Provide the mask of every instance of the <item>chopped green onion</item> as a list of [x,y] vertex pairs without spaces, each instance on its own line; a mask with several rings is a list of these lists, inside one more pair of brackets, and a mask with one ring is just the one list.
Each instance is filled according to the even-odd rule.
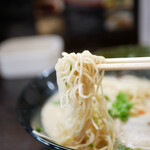
[[70,71],[72,71],[72,64],[70,67]]
[[59,105],[60,103],[60,101],[53,101],[52,103],[55,105]]
[[107,100],[109,100],[109,97],[106,95],[104,95],[104,98]]
[[41,126],[37,126],[36,129],[37,132],[41,133],[43,129],[42,128]]
[[94,115],[93,117],[94,121],[96,118]]
[[120,101],[120,100],[123,101],[129,100],[129,94],[121,92],[119,92],[116,98],[116,99]]
[[[115,146],[114,150],[134,150],[130,148],[125,146],[125,145],[120,144],[120,142],[118,143],[117,139],[115,142]],[[133,149],[136,150],[142,150],[139,148],[135,148],[137,149]]]
[[95,121],[97,125],[99,124],[99,120],[97,120]]
[[117,148],[114,149],[116,150],[132,150],[132,149],[120,144]]
[[112,104],[112,108],[108,110],[109,114],[114,118],[118,118],[122,121],[124,121],[124,122],[128,120],[129,116],[130,118],[129,112],[133,105],[133,104],[129,102],[129,95],[125,93],[121,92],[119,92],[116,98],[116,101]]
[[93,116],[93,119],[96,124],[100,124],[99,123],[98,117],[97,119],[96,116]]
[[92,148],[95,146],[91,143],[90,145],[89,143],[89,147]]
[[[117,148],[113,149],[116,150],[133,150],[133,149],[130,148],[120,144]],[[141,150],[140,148],[139,148],[135,149],[134,150]]]

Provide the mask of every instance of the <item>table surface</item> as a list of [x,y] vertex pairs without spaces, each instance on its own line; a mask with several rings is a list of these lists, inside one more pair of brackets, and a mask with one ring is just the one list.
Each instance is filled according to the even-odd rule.
[[16,104],[19,96],[25,85],[29,83],[31,79],[26,79],[12,80],[8,80],[0,79],[0,128],[1,132],[0,139],[0,150],[49,150],[49,148],[41,143],[37,141],[26,132],[23,128],[18,120],[16,113]]

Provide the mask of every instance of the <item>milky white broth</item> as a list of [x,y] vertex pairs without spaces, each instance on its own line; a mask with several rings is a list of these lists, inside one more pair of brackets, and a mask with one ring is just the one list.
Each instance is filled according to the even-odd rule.
[[[149,149],[150,145],[150,95],[148,95],[146,100],[145,100],[141,106],[141,108],[144,108],[145,114],[136,116],[137,117],[130,117],[128,121],[126,123],[122,123],[119,119],[115,120],[116,132],[117,137],[120,139],[121,143],[134,149],[134,148]],[[135,93],[138,93],[141,97],[142,99],[142,95],[140,95],[140,91],[141,93],[145,90],[149,90],[146,88],[150,88],[150,81],[149,81],[145,79],[140,79],[136,77],[132,76],[124,76],[124,77],[117,79],[119,78],[111,77],[104,77],[102,85],[103,87],[104,96],[106,93],[112,101],[114,101],[116,96],[119,91]],[[64,121],[65,123],[65,116],[60,107],[58,103],[59,101],[59,97],[58,93],[56,93],[46,102],[42,109],[41,114],[41,119],[43,128],[47,135],[52,138],[57,142],[57,138],[56,140],[54,135],[59,134],[58,128],[57,128],[59,124],[63,124]],[[108,101],[108,108],[109,106],[110,105]]]

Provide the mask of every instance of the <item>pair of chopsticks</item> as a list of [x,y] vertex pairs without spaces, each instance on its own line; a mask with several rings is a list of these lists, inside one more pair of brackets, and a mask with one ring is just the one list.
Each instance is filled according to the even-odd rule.
[[150,57],[134,57],[132,58],[110,58],[106,59],[106,63],[104,64],[100,64],[97,66],[99,70],[149,70],[150,68]]

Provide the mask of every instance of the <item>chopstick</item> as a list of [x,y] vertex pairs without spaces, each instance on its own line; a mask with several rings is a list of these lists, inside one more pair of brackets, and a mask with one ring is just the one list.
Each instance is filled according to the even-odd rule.
[[129,58],[108,58],[106,59],[106,63],[131,63],[129,62],[134,63],[147,62],[145,63],[150,62],[150,57],[131,57]]
[[111,70],[109,71],[114,70],[150,70],[150,63],[114,63],[112,64],[101,64],[97,66],[99,70]]
[[98,69],[101,70],[150,70],[150,57],[135,57],[133,58],[112,58],[106,59],[106,63],[105,64],[101,64],[97,65]]

